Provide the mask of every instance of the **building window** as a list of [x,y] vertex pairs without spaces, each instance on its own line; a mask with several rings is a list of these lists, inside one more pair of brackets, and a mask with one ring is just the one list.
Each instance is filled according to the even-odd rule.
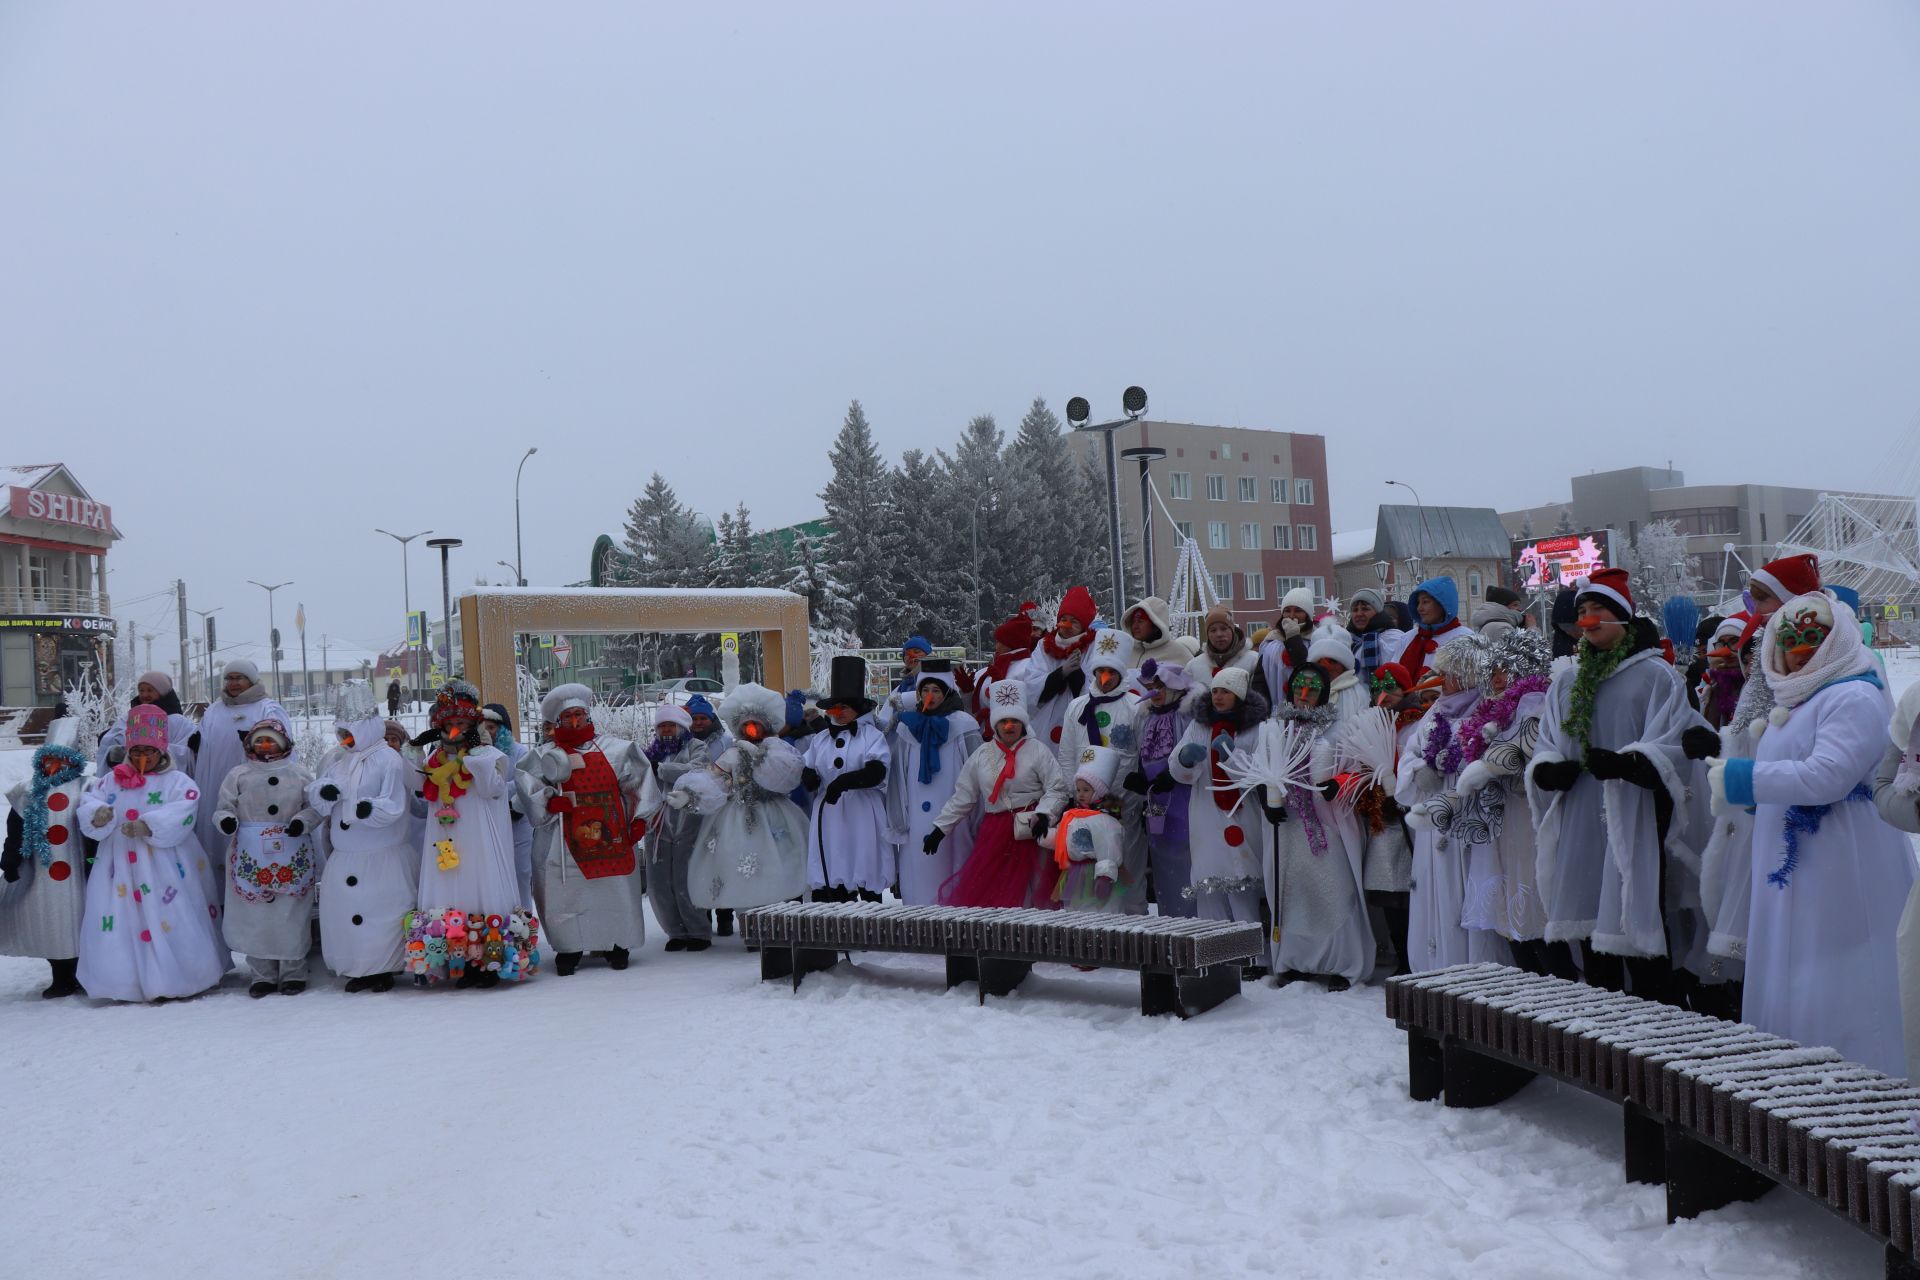
[[1302,478],[1294,480],[1294,504],[1299,505],[1313,505],[1314,499],[1313,480]]
[[1222,600],[1230,600],[1233,596],[1233,575],[1229,573],[1212,573],[1215,594]]
[[1170,472],[1169,495],[1171,499],[1191,499],[1191,473],[1185,472]]
[[1225,476],[1217,474],[1208,474],[1206,478],[1206,495],[1208,500],[1215,501],[1225,501]]
[[1240,544],[1242,549],[1249,550],[1261,550],[1260,524],[1248,522],[1240,524]]
[[1209,521],[1209,548],[1219,550],[1228,548],[1228,527],[1225,521]]
[[1272,503],[1286,505],[1289,500],[1289,479],[1281,477],[1274,477],[1270,482]]
[[1679,509],[1658,513],[1663,518],[1672,522],[1678,532],[1688,535],[1739,535],[1740,511],[1733,507],[1708,507],[1700,508]]
[[1243,502],[1258,502],[1256,478],[1249,476],[1242,476],[1237,479],[1238,499]]
[[1324,578],[1319,576],[1278,576],[1275,580],[1277,598],[1283,598],[1287,592],[1298,589],[1307,589],[1317,601],[1325,598]]
[[1482,592],[1482,575],[1478,569],[1470,569],[1468,575],[1469,597],[1474,600],[1480,599]]
[[1263,599],[1263,588],[1264,582],[1262,574],[1249,572],[1244,575],[1244,599],[1257,601]]
[[1274,524],[1272,528],[1272,547],[1276,550],[1292,550],[1292,530],[1290,525],[1282,524]]
[[1310,524],[1299,524],[1296,528],[1296,549],[1303,551],[1313,551],[1317,549],[1317,527]]
[[1193,536],[1193,525],[1191,521],[1175,521],[1175,528],[1182,539],[1191,540]]

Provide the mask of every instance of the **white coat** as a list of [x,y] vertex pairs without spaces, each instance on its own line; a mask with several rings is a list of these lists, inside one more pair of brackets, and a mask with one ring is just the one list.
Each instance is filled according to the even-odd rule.
[[[270,762],[248,759],[226,774],[216,808],[215,824],[235,823],[222,859],[224,903],[221,926],[227,947],[253,959],[295,961],[305,958],[311,949],[311,926],[322,867],[314,833],[321,816],[304,799],[312,777],[295,757]],[[297,822],[302,830],[296,836],[288,827]]]
[[896,721],[890,733],[890,753],[886,789],[889,835],[897,850],[898,882],[901,900],[908,905],[938,905],[941,886],[964,864],[972,849],[975,821],[964,822],[945,838],[933,856],[923,854],[924,841],[956,789],[966,762],[982,743],[982,732],[972,716],[960,710],[946,715],[948,739],[937,751],[938,768],[925,783],[919,780],[927,750],[905,725]]
[[829,804],[827,793],[833,780],[875,763],[885,768],[891,756],[888,741],[867,715],[845,727],[832,725],[808,738],[803,760],[820,777],[809,822],[809,882],[815,889],[830,886],[884,893],[894,882],[893,840],[889,836],[884,778],[879,786],[844,790]]
[[[568,752],[549,743],[529,752],[516,777],[534,830],[533,891],[542,927],[555,953],[581,953],[619,948],[631,951],[641,947],[645,941],[644,877],[641,871],[642,851],[636,847],[634,871],[590,879],[580,869],[567,843],[563,816],[547,811],[547,800],[560,795],[573,771]],[[651,806],[658,807],[658,789],[649,764],[625,739],[597,738],[576,749],[583,758],[596,753],[604,756],[624,797],[629,821],[641,814],[641,791],[651,792]]]
[[[512,770],[507,757],[492,746],[480,746],[466,753],[466,766],[474,782],[470,791],[452,800],[456,818],[449,825],[438,820],[438,812],[443,801],[429,801],[429,813],[420,856],[418,907],[426,918],[454,909],[470,915],[510,917],[519,901],[508,798]],[[439,869],[439,842],[451,839],[458,862],[449,870]]]
[[[1191,855],[1191,877],[1187,892],[1205,916],[1227,919],[1220,906],[1266,888],[1272,851],[1270,829],[1262,808],[1263,796],[1237,791],[1217,793],[1211,790],[1213,741],[1208,711],[1201,705],[1208,693],[1203,689],[1189,695],[1184,714],[1198,713],[1201,718],[1191,720],[1169,760],[1169,770],[1177,782],[1189,785],[1188,830]],[[1264,730],[1264,701],[1252,705],[1252,713],[1235,735],[1235,744],[1251,752],[1257,749]],[[1190,746],[1201,748],[1198,762],[1182,761]]]
[[1050,823],[1056,822],[1066,807],[1066,796],[1057,758],[1051,744],[1041,744],[1028,735],[1016,745],[1014,771],[995,799],[990,797],[1006,756],[994,738],[986,739],[965,762],[952,795],[935,820],[935,826],[950,834],[964,822],[976,823],[984,814],[1033,810],[1046,814]]
[[[230,704],[223,695],[204,708],[199,725],[200,742],[191,777],[198,783],[199,807],[196,817],[199,841],[203,849],[208,898],[217,910],[224,902],[223,882],[227,837],[219,829],[213,817],[220,790],[228,772],[246,760],[241,736],[262,720],[275,719],[291,727],[293,720],[274,698],[264,696],[263,686],[255,685],[248,693],[263,692],[262,697]],[[169,735],[174,731],[170,720]]]
[[[420,834],[413,817],[413,765],[383,741],[378,718],[352,723],[355,748],[331,751],[308,791],[308,803],[328,821],[329,853],[322,879],[319,907],[323,960],[334,973],[349,978],[401,973],[405,962],[405,918],[418,900]],[[330,800],[324,793],[329,787],[339,794]]]

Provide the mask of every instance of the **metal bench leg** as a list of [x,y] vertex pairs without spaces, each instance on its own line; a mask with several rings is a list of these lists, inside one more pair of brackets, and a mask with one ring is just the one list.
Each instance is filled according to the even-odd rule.
[[1407,1032],[1409,1072],[1408,1077],[1408,1090],[1410,1099],[1416,1101],[1430,1101],[1441,1097],[1444,1081],[1443,1054],[1438,1040],[1410,1027]]
[[1670,1224],[1737,1201],[1752,1201],[1774,1187],[1773,1179],[1693,1138],[1680,1125],[1669,1123],[1664,1126],[1667,1204],[1667,1219]]
[[761,980],[767,981],[792,977],[794,969],[792,948],[774,945],[763,946],[760,952]]
[[1887,1244],[1885,1251],[1885,1280],[1920,1280],[1920,1265],[1911,1257],[1891,1244]]
[[1141,970],[1141,1007],[1143,1015],[1152,1016],[1171,1013],[1184,1019],[1198,1016],[1241,992],[1240,965],[1214,965],[1196,972],[1174,974]]
[[1665,1145],[1665,1127],[1663,1122],[1637,1105],[1630,1102],[1623,1106],[1624,1155],[1625,1177],[1628,1182],[1660,1185],[1666,1182]]
[[1480,1054],[1450,1038],[1443,1043],[1444,1105],[1450,1108],[1477,1108],[1496,1104],[1510,1098],[1534,1078],[1533,1072],[1506,1062]]
[[1142,969],[1140,973],[1140,1005],[1142,1016],[1183,1015],[1178,980],[1171,972]]
[[949,990],[956,986],[979,982],[979,972],[975,957],[970,954],[950,954],[945,957],[946,967],[946,986]]
[[761,976],[763,981],[790,977],[793,990],[798,991],[803,976],[807,973],[830,970],[837,964],[839,956],[837,951],[791,946],[768,945],[761,949]]
[[979,977],[979,1003],[983,1004],[988,995],[1005,996],[1019,986],[1031,972],[1031,963],[982,955],[976,960]]

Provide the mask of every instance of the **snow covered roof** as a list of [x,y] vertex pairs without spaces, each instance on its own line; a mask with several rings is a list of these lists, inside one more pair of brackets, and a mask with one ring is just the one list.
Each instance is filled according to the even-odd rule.
[[1510,539],[1498,514],[1491,508],[1476,508],[1405,505],[1383,505],[1379,508],[1375,545],[1378,554],[1396,561],[1415,555],[1424,558],[1488,558],[1504,561],[1510,552]]
[[1339,532],[1332,535],[1331,542],[1332,558],[1336,564],[1363,557],[1372,558],[1376,529],[1367,529]]
[[574,587],[537,587],[479,586],[460,591],[458,598],[475,597],[532,598],[562,596],[623,596],[637,599],[676,600],[711,598],[756,599],[775,601],[789,601],[801,598],[791,592],[768,588],[640,588],[578,586]]
[[16,465],[0,464],[0,473],[4,473],[6,482],[29,488],[37,486],[62,468],[64,464],[56,462],[48,464],[22,464]]

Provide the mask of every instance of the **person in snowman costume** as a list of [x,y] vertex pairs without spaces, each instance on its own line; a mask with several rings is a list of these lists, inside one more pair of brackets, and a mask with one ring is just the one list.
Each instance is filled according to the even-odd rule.
[[799,785],[804,767],[800,754],[778,735],[786,719],[786,698],[751,681],[738,686],[724,697],[717,713],[733,741],[709,767],[684,774],[665,799],[671,809],[692,809],[702,820],[687,868],[688,894],[698,909],[743,909],[798,899],[806,892],[808,880],[808,822],[789,794]]
[[[1103,909],[1132,914],[1145,913],[1149,854],[1145,820],[1144,778],[1135,778],[1140,768],[1140,724],[1147,712],[1131,678],[1136,650],[1130,637],[1115,628],[1105,628],[1095,633],[1086,657],[1089,685],[1069,706],[1062,724],[1059,758],[1062,775],[1071,777],[1084,761],[1088,747],[1111,748],[1120,764],[1112,802],[1116,808],[1124,854],[1123,873]],[[1119,780],[1129,780],[1133,785],[1121,788]]]
[[1037,741],[1031,734],[1028,708],[1019,681],[996,681],[986,692],[993,735],[967,759],[953,793],[921,845],[924,856],[936,857],[948,836],[970,822],[974,828],[973,846],[967,858],[941,889],[940,903],[953,906],[1054,907],[1051,852],[1040,844],[1065,807],[1066,798],[1054,744]]
[[893,843],[888,834],[885,787],[890,749],[885,737],[869,716],[874,704],[866,695],[866,663],[858,655],[839,655],[832,660],[829,694],[818,702],[829,723],[827,729],[808,740],[801,783],[816,797],[810,821],[809,873],[815,901],[877,900],[894,881]]
[[7,793],[8,811],[4,846],[0,848],[0,955],[47,959],[53,977],[42,998],[58,998],[82,993],[77,976],[81,920],[84,912],[87,865],[84,840],[77,824],[77,807],[85,782],[86,759],[76,748],[79,724],[74,718],[63,718],[50,724],[44,744],[34,751],[29,774]]
[[304,798],[313,777],[295,756],[286,724],[265,718],[250,728],[244,761],[226,774],[214,814],[215,824],[227,839],[223,932],[227,948],[244,956],[250,978],[249,995],[257,999],[276,992],[294,996],[305,990],[320,858],[312,832],[321,819]]
[[1139,910],[1128,898],[1124,881],[1124,831],[1117,813],[1123,792],[1117,791],[1116,780],[1124,761],[1120,753],[1109,747],[1085,746],[1073,775],[1072,799],[1050,839],[1058,874],[1052,898],[1066,909],[1104,913],[1122,913]]
[[980,727],[964,709],[965,701],[958,690],[950,659],[928,657],[919,661],[915,701],[910,709],[896,711],[891,735],[886,791],[890,836],[898,850],[897,881],[902,902],[911,905],[937,905],[941,887],[971,852],[972,825],[963,823],[932,859],[922,855],[921,849],[936,820],[957,787],[962,766],[982,742]]

